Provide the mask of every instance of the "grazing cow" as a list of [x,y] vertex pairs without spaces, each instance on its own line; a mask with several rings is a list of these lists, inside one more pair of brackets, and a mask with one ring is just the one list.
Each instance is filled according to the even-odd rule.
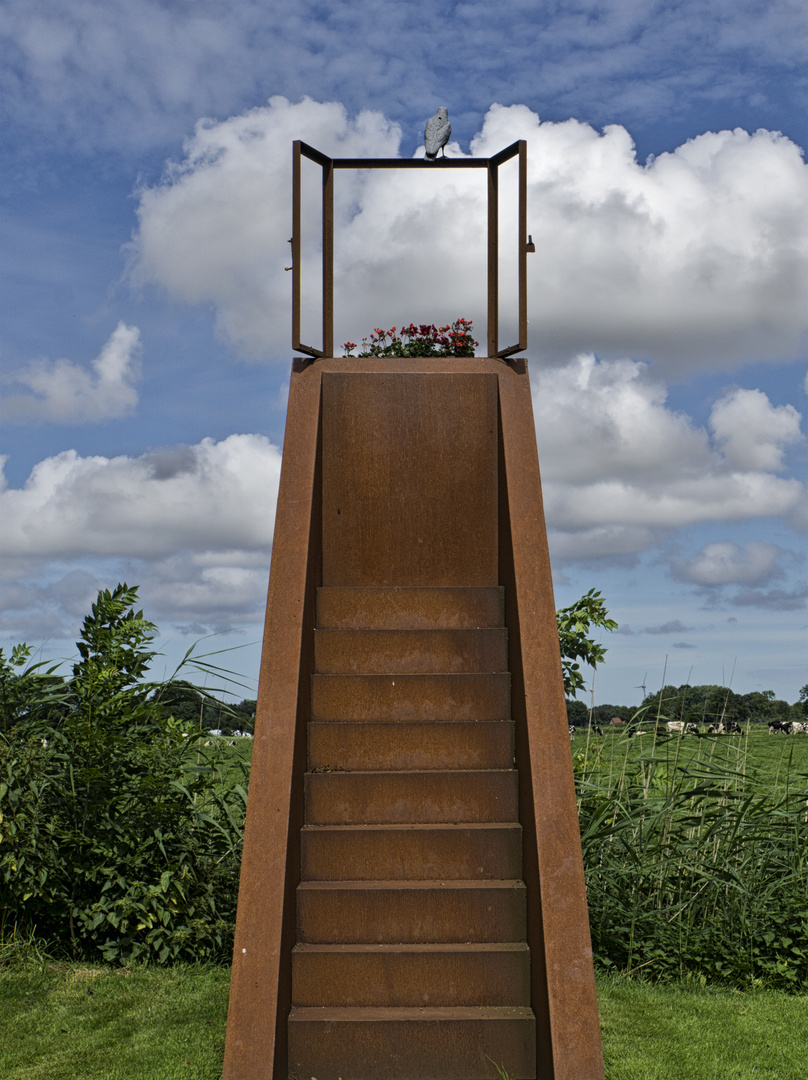
[[698,729],[696,725],[692,723],[687,723],[683,721],[667,721],[666,728],[669,733],[682,735],[689,734],[698,735]]
[[572,737],[575,735],[576,729],[574,725],[569,725],[568,730],[569,732],[569,736]]
[[769,721],[768,730],[770,734],[782,733],[783,734],[791,734],[791,723],[777,720]]
[[726,734],[726,730],[723,723],[714,723],[708,727],[708,734],[722,735]]
[[741,727],[737,722],[733,721],[728,721],[726,727],[726,733],[729,735],[741,735],[742,731]]
[[594,733],[595,734],[599,736],[603,736],[603,730],[599,725],[595,725],[593,729]]
[[806,732],[807,728],[805,724],[798,722],[791,722],[789,726],[791,734],[795,734],[802,733]]

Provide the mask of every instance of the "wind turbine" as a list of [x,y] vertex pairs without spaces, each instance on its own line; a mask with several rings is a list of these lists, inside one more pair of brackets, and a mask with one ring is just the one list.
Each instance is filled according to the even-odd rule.
[[643,700],[645,699],[646,693],[646,686],[647,672],[646,672],[643,679],[643,682],[634,688],[640,688],[643,692]]

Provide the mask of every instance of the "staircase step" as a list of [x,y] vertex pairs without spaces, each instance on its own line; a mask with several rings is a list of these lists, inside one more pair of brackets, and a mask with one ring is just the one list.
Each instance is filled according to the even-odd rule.
[[522,832],[520,824],[508,822],[455,825],[420,824],[376,825],[305,825],[301,832],[302,880],[499,880],[520,878],[522,870]]
[[302,881],[297,890],[297,937],[299,942],[340,944],[363,943],[391,944],[398,943],[512,942],[525,941],[526,915],[524,882],[517,880],[501,881]]
[[510,674],[505,672],[480,674],[312,675],[312,720],[363,720],[367,721],[440,720],[466,720],[485,721],[510,719]]
[[409,630],[317,629],[315,633],[315,670],[319,673],[344,674],[400,673],[462,673],[503,672],[507,670],[507,631],[503,628]]
[[417,587],[383,588],[321,587],[317,596],[317,623],[319,627],[348,628],[406,629],[504,627],[504,593],[501,587]]
[[502,1069],[517,1080],[533,1080],[536,1075],[536,1025],[532,1009],[517,1006],[442,1008],[292,1008],[289,1018],[289,1075],[331,1080],[349,1076],[353,1080],[410,1080],[496,1080]]
[[526,943],[403,945],[295,945],[292,955],[292,1004],[304,1007],[330,1007],[487,1006],[522,1006],[530,1004],[529,952]]
[[309,769],[377,770],[476,769],[494,769],[511,768],[514,764],[514,724],[510,721],[496,721],[386,722],[337,721],[311,722],[308,726]]
[[337,772],[307,773],[305,777],[305,820],[307,824],[361,824],[438,822],[459,823],[480,821],[499,822],[518,819],[517,773],[514,769],[503,770],[474,770],[383,772]]

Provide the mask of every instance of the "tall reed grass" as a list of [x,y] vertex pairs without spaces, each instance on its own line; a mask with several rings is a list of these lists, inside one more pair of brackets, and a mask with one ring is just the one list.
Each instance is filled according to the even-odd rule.
[[[639,739],[628,734],[591,737],[573,753],[595,960],[600,967],[662,980],[681,979],[797,990],[808,986],[808,772],[795,768],[784,737],[782,765],[773,781],[754,770],[749,731],[741,738],[663,735],[665,717],[636,716],[632,731],[646,729]],[[752,743],[769,737],[754,733]]]

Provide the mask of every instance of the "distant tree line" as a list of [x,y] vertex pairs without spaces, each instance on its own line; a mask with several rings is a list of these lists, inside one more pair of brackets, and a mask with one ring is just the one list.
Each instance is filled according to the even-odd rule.
[[[800,692],[799,701],[793,704],[776,698],[773,690],[755,691],[745,694],[738,694],[726,687],[709,684],[694,686],[686,683],[679,686],[665,685],[661,690],[647,695],[641,702],[645,720],[649,720],[658,715],[703,726],[725,721],[767,724],[773,720],[803,721],[808,718],[808,683]],[[638,708],[621,705],[601,704],[591,710],[591,725],[603,726],[615,718],[628,722],[637,714]],[[567,699],[567,711],[569,723],[577,727],[585,727],[590,721],[590,711],[584,702]]]

